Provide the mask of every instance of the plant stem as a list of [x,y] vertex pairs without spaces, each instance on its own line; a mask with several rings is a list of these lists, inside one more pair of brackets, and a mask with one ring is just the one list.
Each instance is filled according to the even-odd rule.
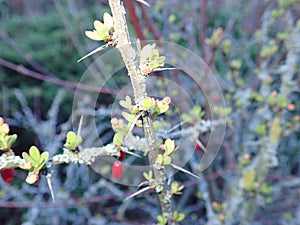
[[[131,44],[127,25],[125,15],[125,10],[123,5],[120,0],[109,0],[109,5],[110,5],[114,21],[114,26],[117,44],[116,47],[121,54],[121,55],[129,74],[133,88],[135,102],[138,106],[142,105],[144,100],[147,96],[146,87],[146,78],[141,72],[138,63],[135,51]],[[166,181],[166,176],[165,169],[155,163],[158,155],[158,150],[153,126],[151,118],[147,116],[142,116],[145,136],[147,140],[148,145],[149,149],[149,162],[153,165],[154,175],[156,187],[156,192],[158,195],[163,216],[169,220],[171,215],[170,202],[170,195],[167,188]]]

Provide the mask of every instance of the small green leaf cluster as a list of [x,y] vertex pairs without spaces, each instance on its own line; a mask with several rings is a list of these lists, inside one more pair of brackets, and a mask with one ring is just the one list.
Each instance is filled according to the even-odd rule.
[[99,41],[104,41],[108,43],[108,42],[112,41],[113,31],[114,33],[113,19],[111,15],[107,13],[104,13],[103,18],[103,22],[101,22],[97,20],[94,21],[94,30],[92,31],[85,31],[85,35],[92,40]]
[[170,194],[173,195],[175,194],[178,195],[182,194],[182,190],[184,189],[184,185],[181,185],[178,181],[174,181],[171,183]]
[[221,116],[229,116],[232,112],[232,108],[228,107],[215,107],[213,110],[215,111],[213,112]]
[[164,56],[160,56],[159,51],[156,47],[156,44],[148,44],[141,48],[141,44],[139,40],[137,42],[137,53],[140,59],[139,66],[141,70],[143,75],[146,76],[150,74],[153,70],[158,69],[163,67],[165,62],[166,57]]
[[241,185],[245,188],[246,191],[252,191],[259,187],[259,183],[257,182],[256,181],[257,175],[255,171],[253,170],[243,171],[243,176],[241,181]]
[[11,147],[16,140],[17,138],[17,134],[9,135],[10,128],[8,124],[6,123],[2,117],[0,117],[0,151],[5,152],[10,150],[11,148]]
[[266,58],[271,56],[275,53],[276,53],[278,49],[278,45],[276,44],[275,40],[270,40],[267,47],[261,50],[260,55],[261,58]]
[[[183,221],[185,217],[185,214],[183,213],[179,213],[178,211],[174,211],[173,216],[172,214],[171,222],[173,223],[177,223]],[[160,225],[164,225],[168,223],[168,219],[161,215],[159,215],[158,214],[157,219]]]
[[266,204],[269,204],[273,202],[273,200],[271,196],[270,196],[272,193],[274,188],[267,183],[266,182],[262,183],[262,184],[260,188],[260,192],[264,197]]
[[259,124],[254,128],[254,130],[259,136],[264,136],[266,134],[267,130],[267,126],[265,122],[263,122]]
[[169,108],[169,105],[171,101],[170,97],[165,97],[161,100],[155,99],[151,97],[149,97],[145,98],[141,105],[142,106],[133,105],[132,102],[131,98],[127,95],[124,100],[119,101],[119,104],[123,107],[129,110],[129,113],[125,112],[122,112],[123,117],[129,122],[131,123],[135,121],[136,125],[140,127],[141,127],[141,120],[136,120],[137,118],[136,117],[140,115],[144,115],[148,113],[153,117],[154,117],[161,114],[166,112]]
[[218,47],[223,39],[223,29],[224,28],[221,27],[217,28],[217,29],[213,31],[212,36],[210,38],[206,38],[205,41],[205,43],[211,46],[215,49],[218,48]]
[[123,119],[112,118],[111,121],[112,127],[115,132],[115,134],[113,138],[113,142],[115,146],[120,147],[122,145],[124,137],[125,137],[128,132],[129,128],[125,123]]
[[249,165],[250,163],[250,156],[247,152],[247,154],[243,154],[245,155],[239,157],[238,160],[239,161],[238,166],[239,168],[243,168]]
[[260,95],[256,92],[251,93],[251,98],[256,101],[260,103],[267,104],[269,104],[272,108],[277,107],[280,109],[286,108],[289,110],[290,110],[289,108],[292,104],[289,101],[289,100],[284,97],[280,96],[278,96],[278,94],[276,90],[273,90],[265,100],[264,97]]
[[149,97],[147,97],[144,101],[142,106],[142,110],[145,111],[149,111],[152,116],[156,116],[164,113],[169,109],[169,105],[171,102],[171,101],[170,97],[165,97],[161,100],[156,99]]
[[154,190],[155,186],[153,177],[153,173],[152,170],[147,171],[149,172],[144,172],[143,175],[144,177],[150,185],[150,188],[153,188]]
[[158,214],[157,219],[160,225],[164,225],[168,223],[168,219],[162,216],[163,215],[159,215]]
[[220,221],[224,221],[225,220],[224,211],[226,209],[227,205],[224,203],[219,203],[215,201],[213,201],[212,204],[214,210],[218,213],[218,217]]
[[71,131],[70,130],[67,134],[66,143],[65,141],[64,147],[70,150],[74,151],[78,151],[78,146],[82,143],[82,139],[80,135],[76,135],[75,132]]
[[178,211],[174,211],[171,221],[174,222],[180,222],[184,220],[185,216],[185,214],[183,213],[179,213]]
[[27,170],[28,170],[28,174],[26,180],[27,183],[31,184],[35,183],[39,178],[40,171],[46,168],[46,163],[49,157],[49,153],[46,151],[41,154],[38,148],[34,146],[32,146],[29,150],[29,155],[27,152],[23,152],[22,154],[23,158],[26,162],[21,168]]
[[175,150],[175,141],[170,139],[167,139],[164,144],[160,146],[160,149],[164,151],[163,154],[158,154],[157,159],[156,157],[156,162],[161,166],[170,165],[172,160],[171,159],[171,155]]
[[196,124],[199,119],[204,116],[205,112],[203,111],[202,110],[200,106],[199,105],[195,105],[192,110],[191,110],[189,114],[185,113],[182,114],[182,119],[187,123],[192,124]]

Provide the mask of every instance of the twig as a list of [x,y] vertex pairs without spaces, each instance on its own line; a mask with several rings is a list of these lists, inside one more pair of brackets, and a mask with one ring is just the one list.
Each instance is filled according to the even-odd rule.
[[71,82],[66,81],[55,77],[50,77],[46,75],[28,69],[22,65],[17,65],[8,61],[7,61],[2,58],[0,58],[0,65],[1,65],[12,70],[19,72],[19,73],[36,79],[45,81],[56,84],[62,86],[66,88],[70,88],[84,90],[94,92],[108,94],[116,95],[118,93],[117,91],[104,88],[100,88],[87,85],[79,84]]

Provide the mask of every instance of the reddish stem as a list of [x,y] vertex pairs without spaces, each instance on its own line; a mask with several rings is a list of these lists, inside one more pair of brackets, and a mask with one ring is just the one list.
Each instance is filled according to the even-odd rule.
[[81,84],[70,82],[54,77],[50,77],[45,75],[28,69],[22,65],[17,65],[5,60],[1,58],[0,59],[0,65],[1,65],[5,67],[18,72],[21,74],[40,80],[46,81],[52,83],[57,84],[66,88],[70,88],[84,90],[88,91],[101,93],[115,95],[119,92],[117,91],[104,88],[100,89],[97,87]]
[[159,40],[161,36],[161,32],[159,31],[155,25],[153,20],[152,19],[149,15],[143,4],[140,3],[139,5],[141,9],[143,18],[145,21],[147,25],[149,30],[150,30],[153,35],[155,39],[155,40]]
[[127,8],[129,13],[129,17],[134,27],[137,37],[141,40],[145,40],[145,37],[143,33],[141,25],[139,21],[139,19],[136,14],[135,8],[132,0],[124,0],[124,2]]

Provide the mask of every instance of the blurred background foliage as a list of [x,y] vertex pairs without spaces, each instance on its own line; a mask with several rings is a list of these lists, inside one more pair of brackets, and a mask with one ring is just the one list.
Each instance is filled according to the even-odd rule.
[[[237,1],[233,0],[149,1],[151,9],[130,0],[125,0],[131,35],[142,39],[160,39],[178,43],[200,55],[217,76],[223,89],[227,104],[232,113],[228,117],[228,129],[222,150],[212,166],[205,173],[208,189],[211,196],[212,208],[218,221],[226,224],[226,207],[234,212],[234,203],[252,214],[248,216],[242,215],[243,221],[236,220],[230,224],[299,224],[300,218],[300,199],[299,106],[299,51],[297,43],[300,39],[300,2],[296,0],[269,0]],[[19,137],[15,150],[19,153],[33,144],[42,145],[43,141],[38,138],[24,115],[24,103],[26,102],[38,122],[51,121],[56,123],[51,132],[57,135],[55,146],[59,146],[64,139],[60,134],[67,126],[72,109],[72,105],[75,88],[71,84],[79,81],[93,59],[89,59],[80,63],[76,62],[80,57],[99,45],[85,38],[83,30],[92,29],[94,19],[101,19],[104,12],[109,10],[106,0],[0,0],[0,82],[1,86],[0,99],[1,104],[0,113],[13,127],[13,131],[18,133]],[[85,175],[87,169],[71,165],[58,172],[57,177],[65,179],[60,182],[58,178],[53,184],[61,188],[57,196],[63,200],[72,199],[85,201],[85,197],[115,195],[98,204],[96,199],[87,199],[84,206],[77,202],[74,207],[68,205],[57,212],[52,208],[42,211],[28,205],[23,209],[14,209],[15,218],[8,218],[5,203],[13,200],[19,202],[25,201],[37,191],[41,195],[36,195],[31,201],[36,201],[49,199],[49,194],[45,184],[31,189],[20,179],[12,183],[18,188],[10,193],[2,183],[1,196],[6,195],[1,205],[0,216],[8,224],[149,224],[155,220],[155,215],[148,220],[143,200],[137,200],[138,211],[133,205],[122,203],[114,196],[120,196],[118,188],[126,189],[112,184],[90,171],[89,182]],[[267,176],[263,175],[259,198],[253,188],[260,177],[259,171],[241,173],[241,169],[250,164],[251,159],[265,149],[256,146],[267,140],[272,129],[282,130],[281,136],[274,150],[279,162],[278,167],[268,170]],[[188,193],[175,200],[187,215],[183,224],[213,224],[209,214],[209,208],[204,200],[202,187],[198,186],[186,188]],[[109,130],[109,114],[104,112],[99,117],[99,128],[108,141],[113,136]],[[109,109],[114,90],[119,86],[113,84],[106,86],[113,92],[100,95],[101,100],[97,109]],[[230,200],[238,191],[239,179],[247,185],[243,205]],[[292,71],[290,90],[286,96],[282,90],[282,74],[287,71]],[[66,90],[60,104],[53,106],[53,100],[61,88]],[[59,108],[58,118],[52,119],[48,115],[50,107]],[[294,53],[297,63],[289,64],[289,56]],[[274,126],[274,117],[280,117],[279,127]],[[57,217],[46,220],[51,212],[56,212]],[[25,99],[20,100],[20,95],[16,94],[16,89],[20,90]],[[123,83],[128,78],[121,78],[114,81]],[[123,218],[114,215],[117,210]],[[188,181],[184,176],[178,180]],[[47,139],[47,131],[42,138]],[[17,193],[20,188],[23,194]],[[258,206],[251,211],[253,205]],[[148,203],[153,205],[152,199]],[[25,176],[19,173],[20,178]]]

